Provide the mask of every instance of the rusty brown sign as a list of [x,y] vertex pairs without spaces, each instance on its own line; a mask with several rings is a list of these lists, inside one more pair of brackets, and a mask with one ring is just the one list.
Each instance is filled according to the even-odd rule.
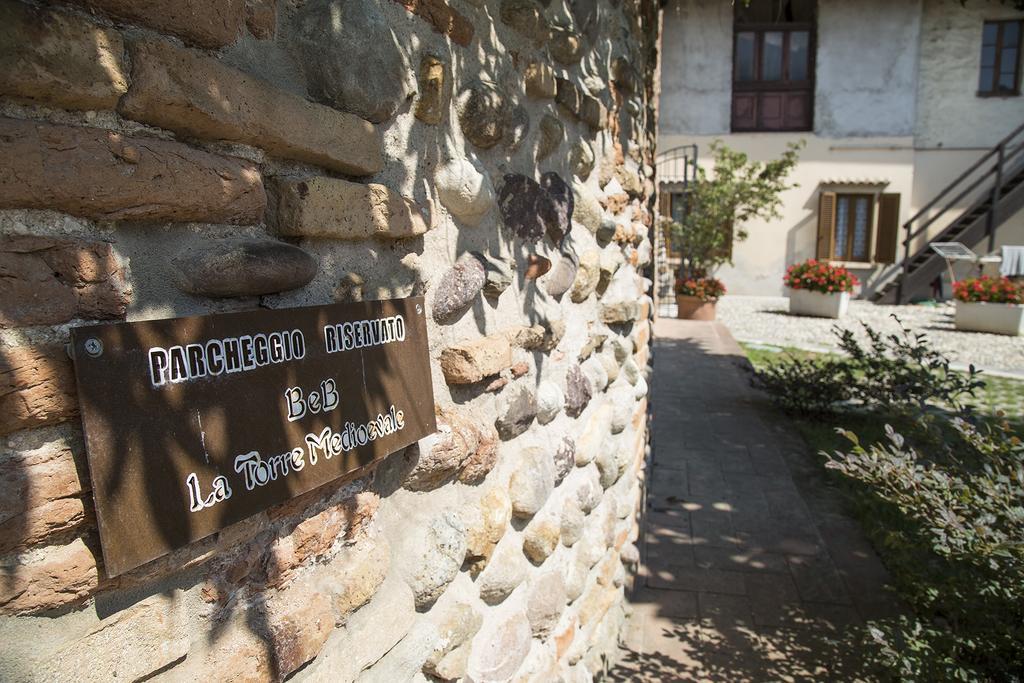
[[118,575],[273,505],[333,481],[351,477],[388,455],[435,431],[436,427],[422,297],[405,299],[235,313],[120,324],[84,326],[72,330],[73,355],[101,543],[107,575]]

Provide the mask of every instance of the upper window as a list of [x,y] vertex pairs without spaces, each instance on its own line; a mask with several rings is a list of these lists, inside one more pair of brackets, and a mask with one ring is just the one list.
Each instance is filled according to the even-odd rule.
[[734,30],[732,131],[803,131],[812,129],[813,87],[814,3],[806,0],[751,0],[750,4],[737,2]]
[[982,42],[981,63],[978,94],[984,96],[1011,96],[1020,94],[1020,49],[1022,26],[1022,20],[1009,20],[1005,21],[988,21],[984,23]]

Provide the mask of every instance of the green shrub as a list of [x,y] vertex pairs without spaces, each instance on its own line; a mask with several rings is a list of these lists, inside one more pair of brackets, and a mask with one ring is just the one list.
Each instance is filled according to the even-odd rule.
[[787,411],[816,417],[800,424],[805,434],[822,432],[821,423],[856,424],[860,433],[878,432],[876,425],[886,422],[885,434],[875,443],[863,444],[857,435],[842,428],[838,451],[822,453],[827,467],[842,477],[864,527],[890,571],[897,589],[912,611],[900,618],[871,623],[866,638],[873,664],[881,665],[898,681],[1024,681],[1024,445],[1007,422],[979,418],[967,402],[983,384],[973,366],[966,374],[953,371],[947,358],[930,346],[924,335],[915,334],[901,324],[900,333],[884,335],[865,325],[867,342],[859,342],[850,330],[836,330],[844,354],[817,358],[788,358],[765,365],[752,380]]
[[953,459],[931,457],[917,450],[905,437],[887,425],[885,441],[864,447],[855,434],[839,430],[851,443],[850,449],[829,454],[825,466],[867,486],[874,497],[892,506],[906,519],[900,541],[929,549],[932,556],[925,561],[899,567],[915,616],[873,625],[870,632],[879,661],[904,680],[1020,680],[1024,675],[1024,445],[1006,423],[977,427],[956,416],[948,422],[954,431]]
[[834,414],[852,405],[889,412],[921,411],[932,405],[960,411],[969,410],[963,400],[984,384],[972,366],[966,374],[951,370],[949,359],[930,345],[925,335],[913,333],[895,317],[901,332],[885,335],[864,324],[864,329],[868,338],[866,346],[849,329],[833,328],[843,354],[808,359],[788,358],[783,362],[774,363],[754,373],[752,383],[769,394],[786,412],[802,415]]

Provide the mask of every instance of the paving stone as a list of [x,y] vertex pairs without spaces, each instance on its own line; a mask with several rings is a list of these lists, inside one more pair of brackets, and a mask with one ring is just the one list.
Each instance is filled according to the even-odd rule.
[[[649,472],[648,512],[642,533],[647,562],[637,571],[644,584],[635,595],[634,624],[627,642],[633,653],[624,658],[612,679],[815,680],[838,676],[849,681],[863,676],[850,667],[863,661],[845,639],[856,632],[848,630],[872,610],[896,612],[899,604],[884,591],[885,572],[857,528],[826,500],[833,493],[808,476],[795,481],[790,474],[795,458],[810,458],[796,449],[787,463],[779,447],[787,433],[768,429],[760,416],[744,405],[751,393],[733,365],[738,349],[716,324],[660,321],[655,344],[656,400],[654,466]],[[828,538],[835,538],[836,562],[824,550]],[[701,616],[698,621],[667,618]],[[784,417],[767,418],[785,424]]]

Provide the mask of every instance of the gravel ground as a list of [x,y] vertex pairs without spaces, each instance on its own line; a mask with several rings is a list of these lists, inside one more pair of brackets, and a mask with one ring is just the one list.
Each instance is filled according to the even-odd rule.
[[788,315],[788,298],[781,297],[726,296],[719,301],[717,308],[718,319],[727,325],[737,340],[816,350],[830,350],[837,347],[837,340],[830,330],[838,322],[841,326],[860,331],[860,336],[864,336],[859,323],[864,322],[875,328],[889,332],[899,331],[896,323],[890,316],[895,313],[908,328],[927,334],[934,346],[948,355],[956,364],[971,364],[981,369],[1007,372],[1024,377],[1024,338],[981,333],[956,331],[953,326],[953,303],[934,306],[883,306],[864,301],[851,301],[847,315],[841,321]]

